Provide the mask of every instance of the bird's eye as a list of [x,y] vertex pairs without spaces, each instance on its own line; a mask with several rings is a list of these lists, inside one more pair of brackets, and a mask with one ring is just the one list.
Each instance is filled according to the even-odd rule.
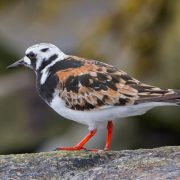
[[31,58],[29,59],[34,59],[36,56],[33,52],[29,52],[31,53],[27,54],[27,57]]

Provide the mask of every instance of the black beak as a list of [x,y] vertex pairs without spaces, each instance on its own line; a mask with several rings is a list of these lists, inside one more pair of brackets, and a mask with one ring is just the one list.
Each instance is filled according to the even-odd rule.
[[7,67],[7,69],[11,69],[17,67],[24,65],[24,61],[25,60],[21,59],[12,64]]

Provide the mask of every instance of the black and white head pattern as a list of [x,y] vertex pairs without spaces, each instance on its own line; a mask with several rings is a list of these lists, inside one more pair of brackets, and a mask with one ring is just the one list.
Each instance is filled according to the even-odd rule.
[[24,60],[24,65],[32,69],[37,72],[39,71],[39,72],[51,65],[54,61],[60,60],[64,59],[66,55],[57,47],[55,45],[48,43],[39,43],[41,44],[37,44],[30,47],[26,50]]

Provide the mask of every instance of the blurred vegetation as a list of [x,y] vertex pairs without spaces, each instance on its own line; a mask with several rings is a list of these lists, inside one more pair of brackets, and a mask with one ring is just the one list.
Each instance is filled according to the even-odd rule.
[[[160,0],[119,0],[111,2],[115,4],[109,12],[100,18],[96,16],[90,28],[85,30],[75,46],[70,51],[80,56],[103,60],[122,68],[132,75],[146,83],[164,87],[180,88],[180,77],[178,73],[180,65],[180,32],[179,27],[180,11],[180,2],[176,0],[172,1]],[[63,134],[71,125],[71,121],[59,121],[60,118],[40,101],[34,91],[35,87],[30,84],[30,88],[26,88],[5,97],[0,97],[0,125],[1,123],[0,138],[1,146],[0,153],[19,152],[25,151],[32,152],[47,139]],[[124,148],[154,147],[166,145],[178,145],[180,142],[180,113],[178,107],[169,108],[159,108],[139,117],[129,118],[121,124],[118,136],[114,137],[113,148],[119,149]],[[17,1],[0,1],[0,10],[12,7],[18,3],[25,8],[21,13],[26,22],[31,21],[36,30],[37,21],[45,27],[53,30],[53,32],[57,31],[54,26],[49,25],[53,22],[62,23],[57,20],[57,16],[67,19],[74,13],[72,7],[74,2],[70,0],[66,1],[60,1],[56,0],[52,2],[47,0],[29,1],[15,0]],[[14,60],[18,59],[14,49],[7,46],[12,43],[3,36],[3,40],[0,43],[0,74],[7,72],[4,68]],[[72,16],[72,28],[76,31],[77,21],[79,26],[84,26],[85,21],[81,22]],[[86,20],[88,16],[84,10],[79,8],[79,12]],[[91,10],[95,9],[96,3],[92,1]],[[80,6],[83,3],[80,1],[75,4]],[[68,22],[61,24],[68,27]],[[67,40],[70,35],[67,29]],[[96,1],[102,5],[103,1]],[[68,14],[68,18],[65,13],[64,8]],[[31,81],[35,84],[33,77]]]
[[96,26],[90,34],[82,43],[80,49],[81,53],[85,55],[90,52],[93,54],[93,52],[98,53],[97,47],[103,46],[104,40],[108,35],[112,39],[112,43],[116,45],[120,49],[129,49],[133,55],[133,69],[136,76],[141,77],[145,75],[147,76],[151,73],[158,71],[161,66],[158,57],[159,46],[163,40],[165,28],[171,21],[172,13],[171,7],[172,1],[154,0],[145,0],[147,1],[140,0],[136,0],[132,1],[128,0],[123,3],[119,3],[113,13],[109,14],[98,22]]

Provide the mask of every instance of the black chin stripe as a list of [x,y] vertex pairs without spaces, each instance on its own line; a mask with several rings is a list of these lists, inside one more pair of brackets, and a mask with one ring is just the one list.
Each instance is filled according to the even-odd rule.
[[50,58],[46,60],[44,59],[39,69],[40,71],[45,68],[48,64],[51,64],[54,60],[58,58],[58,56],[59,55],[55,54],[53,55],[50,57],[48,57]]

